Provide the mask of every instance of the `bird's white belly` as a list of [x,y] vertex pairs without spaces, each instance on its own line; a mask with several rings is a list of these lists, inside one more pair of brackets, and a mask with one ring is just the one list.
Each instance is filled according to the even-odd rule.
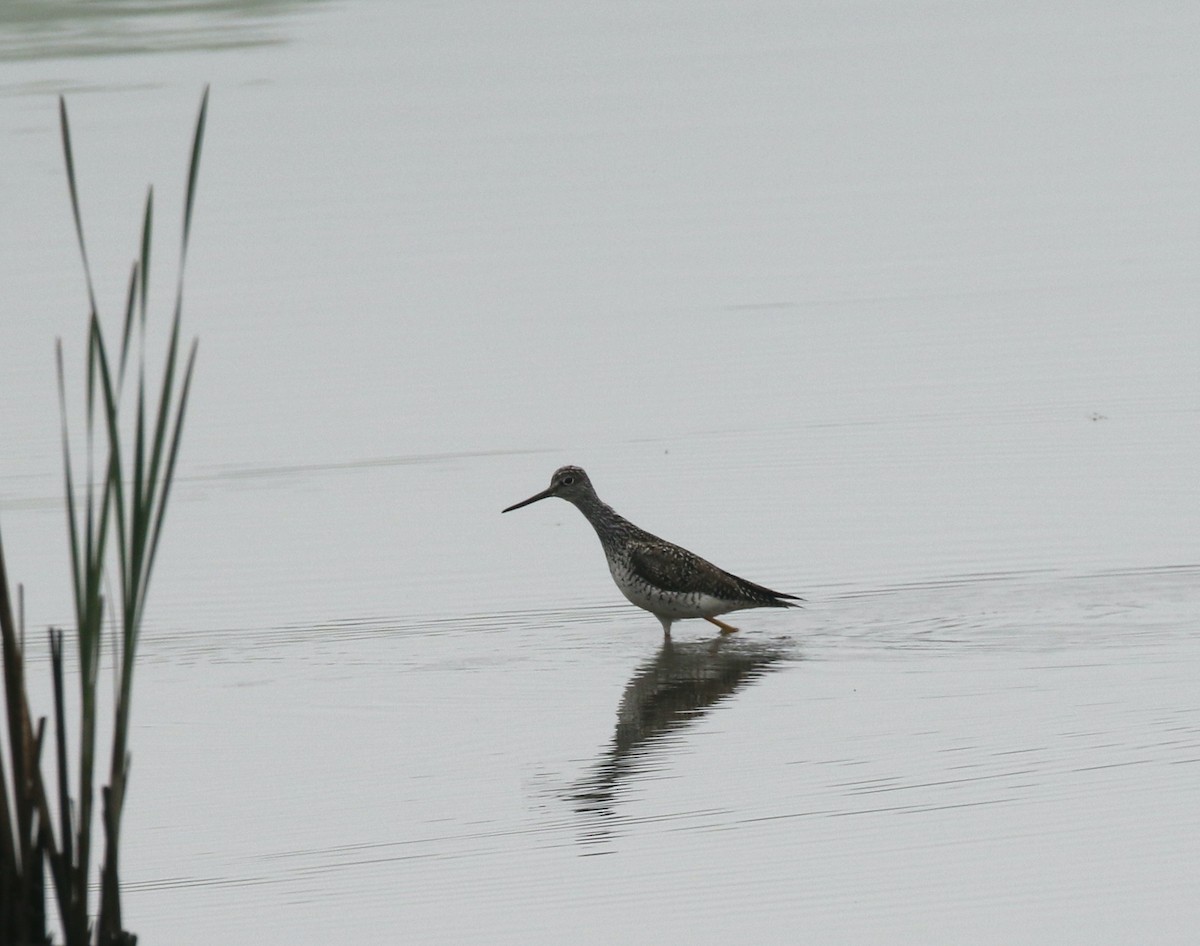
[[736,610],[746,605],[700,593],[677,594],[665,592],[637,579],[630,573],[620,569],[611,569],[613,579],[622,594],[633,604],[648,611],[657,616],[675,619],[713,617]]

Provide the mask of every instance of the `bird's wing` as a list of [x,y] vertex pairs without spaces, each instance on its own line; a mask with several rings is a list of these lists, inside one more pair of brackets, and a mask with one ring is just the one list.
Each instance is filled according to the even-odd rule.
[[729,576],[705,560],[681,548],[664,543],[635,543],[630,549],[630,562],[633,572],[649,584],[670,592],[683,593],[705,593],[722,596],[733,590],[729,582]]
[[745,600],[771,606],[791,606],[785,602],[802,600],[793,595],[775,591],[729,573],[683,548],[659,541],[632,543],[630,551],[630,565],[635,575],[654,586],[670,592],[683,593],[699,593],[730,600]]

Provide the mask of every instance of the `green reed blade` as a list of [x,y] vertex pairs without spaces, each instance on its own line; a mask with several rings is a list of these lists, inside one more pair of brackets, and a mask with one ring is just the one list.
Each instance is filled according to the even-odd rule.
[[151,534],[151,542],[143,581],[148,584],[150,573],[156,554],[166,510],[170,487],[173,482],[176,463],[180,446],[184,419],[186,412],[198,349],[198,342],[194,340],[190,348],[181,387],[169,452],[157,514]]
[[135,261],[131,266],[130,276],[127,291],[122,336],[121,358],[118,371],[118,387],[122,384],[126,368],[127,356],[129,351],[138,287],[140,283],[139,270],[139,264]]
[[83,603],[80,554],[78,538],[77,518],[68,431],[63,359],[61,339],[56,344],[56,357],[58,390],[60,406],[61,433],[65,482],[65,488],[76,616],[78,620],[83,615]]
[[[151,240],[154,192],[152,186],[148,188],[145,206],[140,254],[141,283],[140,288],[140,321],[143,331],[145,327],[150,273],[151,251]],[[124,348],[122,354],[122,362],[125,357]]]
[[76,179],[65,98],[60,94],[59,99],[60,122],[61,134],[65,158],[70,198],[80,252],[82,259],[88,294],[90,313],[95,316],[97,309],[94,288],[87,255],[79,205]]
[[199,166],[206,121],[210,87],[206,86],[203,94],[194,134],[186,191],[181,248],[180,282],[182,282],[183,270],[183,263],[186,258],[198,178]]

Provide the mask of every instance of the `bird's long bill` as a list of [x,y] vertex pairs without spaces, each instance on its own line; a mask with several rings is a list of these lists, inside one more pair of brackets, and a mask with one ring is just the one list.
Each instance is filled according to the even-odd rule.
[[502,514],[528,505],[554,495],[554,487],[551,487],[532,496],[525,500],[510,506],[502,510]]

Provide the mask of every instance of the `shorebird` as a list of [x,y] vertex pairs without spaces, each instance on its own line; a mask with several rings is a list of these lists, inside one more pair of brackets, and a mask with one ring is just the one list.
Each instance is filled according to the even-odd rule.
[[586,472],[578,466],[564,466],[555,471],[548,488],[501,511],[505,513],[554,496],[572,503],[588,519],[598,535],[616,586],[631,603],[652,613],[661,622],[666,638],[674,621],[701,617],[718,627],[724,635],[739,630],[716,617],[737,610],[761,607],[797,607],[798,596],[775,591],[728,573],[695,554],[639,528],[600,500]]

